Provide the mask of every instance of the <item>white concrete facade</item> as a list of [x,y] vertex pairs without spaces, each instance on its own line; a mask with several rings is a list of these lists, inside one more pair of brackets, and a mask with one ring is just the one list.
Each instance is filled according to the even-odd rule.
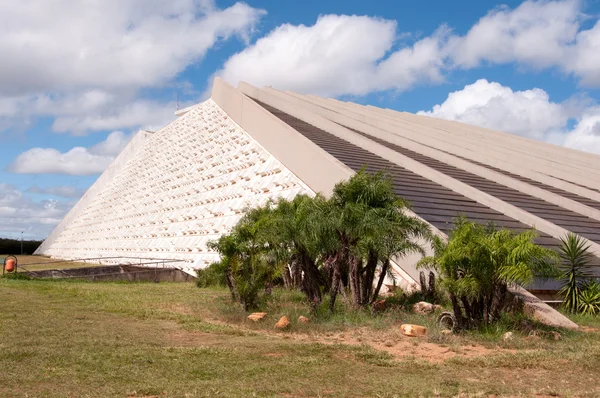
[[217,238],[231,229],[241,217],[246,206],[257,205],[279,197],[290,199],[301,193],[314,194],[312,190],[234,122],[212,99],[192,108],[171,124],[151,135],[138,134],[125,150],[105,172],[43,244],[36,253],[67,259],[126,256],[187,260],[188,265],[182,268],[189,272],[217,260],[219,255],[206,249],[207,242]]
[[[545,144],[531,156],[527,154],[535,144],[528,140],[457,123],[271,89],[261,89],[242,83],[237,89],[217,78],[214,83],[211,99],[201,104],[176,111],[179,119],[155,133],[140,132],[46,240],[37,253],[70,259],[119,256],[186,259],[188,272],[216,260],[218,256],[206,249],[206,243],[227,232],[240,219],[244,206],[257,205],[276,197],[292,198],[296,194],[321,192],[328,196],[336,183],[355,174],[352,169],[255,102],[254,98],[439,185],[556,238],[564,236],[569,229],[525,208],[509,203],[374,141],[375,137],[402,147],[539,199],[595,221],[600,219],[600,207],[590,207],[589,203],[600,203],[600,180],[597,169],[600,157],[588,154],[578,157],[577,152]],[[417,257],[397,259],[397,274],[407,283],[415,282],[417,273],[414,267]],[[580,196],[591,201],[584,203],[486,167],[494,167]],[[600,242],[589,241],[596,254],[600,254]],[[343,126],[363,131],[372,138],[357,133]],[[440,236],[446,235],[432,225],[432,229]],[[547,169],[554,158],[557,167]]]

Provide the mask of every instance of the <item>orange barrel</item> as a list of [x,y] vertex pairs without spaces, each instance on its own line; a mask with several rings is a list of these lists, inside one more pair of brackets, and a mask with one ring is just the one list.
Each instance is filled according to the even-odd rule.
[[13,272],[15,269],[15,261],[13,258],[9,258],[5,263],[5,271],[11,273],[9,272]]

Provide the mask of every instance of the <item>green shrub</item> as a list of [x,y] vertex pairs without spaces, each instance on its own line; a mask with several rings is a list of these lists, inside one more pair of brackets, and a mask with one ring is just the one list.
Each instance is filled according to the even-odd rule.
[[475,328],[497,321],[506,309],[506,295],[510,284],[526,285],[532,282],[535,276],[547,276],[555,273],[554,263],[557,256],[555,252],[536,245],[534,239],[538,236],[534,230],[517,233],[504,229],[500,229],[493,225],[484,226],[468,220],[462,216],[456,220],[455,227],[450,233],[447,243],[436,237],[434,244],[434,256],[422,258],[418,266],[432,268],[438,271],[441,285],[448,294],[459,329]]
[[595,315],[600,314],[600,282],[595,281],[588,284],[581,292],[578,299],[578,311],[583,314],[588,315]]
[[[580,302],[584,291],[588,283],[592,276],[590,271],[592,255],[590,251],[590,245],[581,237],[570,232],[565,238],[561,238],[560,256],[562,261],[560,266],[561,274],[559,277],[562,282],[561,289],[559,293],[563,298],[563,305],[566,310],[570,312],[575,312],[580,311]],[[589,299],[593,298],[589,292],[586,297]]]
[[227,265],[221,261],[210,264],[207,268],[197,270],[197,278],[196,285],[201,288],[212,287],[222,287],[226,286],[226,271]]

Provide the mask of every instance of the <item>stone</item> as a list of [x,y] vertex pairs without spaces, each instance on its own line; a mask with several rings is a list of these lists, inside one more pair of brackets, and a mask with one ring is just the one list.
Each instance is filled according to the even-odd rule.
[[289,318],[288,320],[287,316],[282,316],[279,320],[275,325],[274,327],[277,329],[284,329],[288,327],[289,327],[290,323]]
[[267,314],[266,312],[257,312],[249,315],[247,318],[249,320],[256,322],[261,320],[264,319]]
[[403,334],[410,337],[414,337],[423,336],[427,334],[427,328],[423,326],[411,324],[401,324],[400,328]]
[[445,329],[441,331],[441,334],[444,335],[452,335],[453,333],[452,331],[448,329]]
[[506,332],[503,336],[503,341],[509,341],[514,339],[514,333],[509,331],[510,332]]
[[387,299],[382,299],[375,302],[374,302],[372,306],[373,312],[381,312],[385,311],[387,307],[386,300]]
[[422,301],[413,305],[413,309],[415,313],[426,314],[430,314],[434,312],[438,306],[434,306],[433,304],[426,302]]
[[310,323],[310,319],[304,316],[300,316],[298,319],[298,322],[301,323],[306,324]]
[[561,340],[562,337],[560,333],[555,331],[551,331],[551,335],[552,334],[554,340],[557,341]]

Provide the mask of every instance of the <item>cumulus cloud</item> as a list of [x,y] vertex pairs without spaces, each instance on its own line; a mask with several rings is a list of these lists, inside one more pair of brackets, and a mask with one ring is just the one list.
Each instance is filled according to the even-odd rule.
[[137,0],[103,1],[98,2],[61,0],[52,1],[38,0],[13,2],[3,5],[0,15],[0,53],[12,62],[0,62],[0,93],[11,95],[43,92],[82,87],[114,88],[155,86],[167,81],[205,54],[218,40],[236,36],[246,40],[254,26],[265,12],[240,2],[224,10],[218,10],[212,2],[192,0],[148,0],[141,6]]
[[448,48],[449,54],[456,64],[465,67],[474,67],[483,62],[496,63],[520,62],[538,67],[543,67],[556,64],[561,61],[569,44],[574,40],[579,29],[581,1],[527,1],[512,10],[506,6],[502,6],[492,11],[481,19],[462,37],[453,37],[449,42]]
[[64,216],[74,203],[70,201],[46,200],[38,201],[34,201],[12,185],[0,183],[0,236],[14,237],[19,238],[22,230],[24,233],[24,238],[31,239],[41,239],[47,236]]
[[39,116],[56,117],[51,130],[82,135],[90,131],[162,126],[171,119],[175,103],[140,99],[140,89],[151,87],[165,87],[173,84],[173,79],[187,67],[203,58],[207,51],[219,41],[237,37],[247,43],[254,26],[266,12],[239,2],[225,9],[218,9],[212,0],[147,0],[142,8],[137,0],[105,2],[57,0],[50,2],[43,0],[11,2],[0,6],[0,55],[11,62],[0,62],[0,131],[17,127],[28,128]]
[[600,106],[596,106],[588,109],[583,113],[574,129],[568,134],[565,140],[564,145],[571,148],[594,153],[600,154]]
[[440,48],[444,38],[443,31],[419,41],[412,46],[403,48],[386,57],[396,42],[397,37],[395,21],[363,16],[326,15],[320,16],[313,26],[283,24],[252,45],[228,59],[222,70],[216,73],[234,85],[242,79],[258,86],[271,85],[278,88],[330,96],[349,94],[363,95],[372,91],[392,88],[405,89],[422,80],[440,80]]
[[582,22],[591,18],[582,12],[583,1],[573,0],[565,1],[526,1],[513,10],[505,6],[492,11],[481,19],[462,37],[451,37],[446,50],[454,65],[465,68],[472,68],[484,63],[501,64],[514,62],[537,69],[556,67],[566,73],[577,76],[584,85],[595,86],[600,85],[600,20],[592,28],[581,30]]
[[474,83],[466,86],[461,90],[450,93],[445,101],[439,105],[435,105],[431,111],[421,111],[420,114],[451,120],[455,120],[479,126],[512,133],[537,139],[544,139],[546,135],[553,133],[565,127],[570,117],[565,107],[560,104],[551,102],[547,93],[543,90],[538,88],[522,91],[515,91],[496,82],[489,82],[483,78]]
[[56,117],[52,125],[52,130],[61,133],[68,132],[79,135],[91,131],[110,130],[114,129],[139,127],[152,130],[158,127],[162,127],[173,120],[176,107],[176,103],[163,103],[155,101],[140,100],[136,100],[130,103],[120,106],[108,107],[86,115],[82,114]]
[[582,84],[600,86],[600,20],[590,29],[582,29],[582,23],[589,18],[582,13],[583,2],[575,0],[559,1],[525,1],[514,9],[503,6],[493,10],[483,17],[464,35],[456,35],[448,26],[440,26],[433,34],[412,41],[409,35],[398,33],[395,21],[363,16],[327,15],[319,17],[313,26],[283,24],[245,49],[229,58],[217,74],[234,85],[243,80],[258,86],[267,86],[326,96],[363,95],[371,92],[391,90],[403,91],[421,83],[439,83],[455,68],[471,69],[486,64],[501,64],[512,63],[536,69],[556,68],[567,74],[572,74],[581,79]]
[[84,192],[82,189],[76,187],[70,186],[59,186],[41,187],[34,185],[29,188],[24,192],[28,193],[50,195],[62,197],[67,198],[78,198],[82,196]]
[[131,138],[131,135],[127,135],[119,131],[114,131],[107,136],[106,140],[88,148],[80,147],[73,148],[67,152],[63,153],[53,148],[33,148],[20,154],[8,167],[9,171],[21,174],[56,174],[79,175],[91,175],[101,173],[114,159],[119,152],[124,148]]
[[[515,134],[577,149],[600,154],[600,106],[590,106],[582,109],[569,102],[559,103],[552,102],[544,90],[537,88],[521,91],[515,91],[498,83],[481,79],[460,90],[450,93],[445,101],[428,111],[421,111],[417,114],[450,120],[454,120],[491,129]],[[568,130],[569,120],[575,120],[575,128]]]

